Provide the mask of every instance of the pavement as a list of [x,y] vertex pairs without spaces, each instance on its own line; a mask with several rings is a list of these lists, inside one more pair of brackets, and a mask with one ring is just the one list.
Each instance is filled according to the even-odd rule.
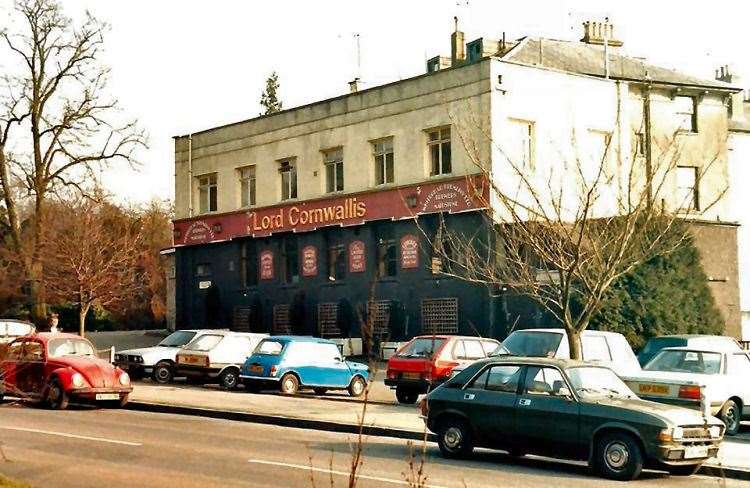
[[[61,412],[4,403],[0,408],[0,474],[38,487],[61,488],[82,488],[108,486],[136,487],[222,487],[291,488],[348,486],[352,454],[358,444],[354,435],[167,414],[157,414],[134,411],[79,408]],[[593,476],[583,463],[567,462],[532,456],[513,458],[501,452],[480,450],[469,460],[444,460],[433,443],[410,448],[406,440],[383,437],[370,437],[363,440],[357,488],[416,486],[436,488],[534,487],[551,486],[558,488],[611,488],[625,485]],[[656,488],[725,486],[731,488],[746,486],[748,482],[697,475],[684,478],[646,470],[640,479],[631,483],[638,488]],[[426,485],[416,484],[414,472],[420,467],[423,448],[425,453],[423,471],[427,478]]]

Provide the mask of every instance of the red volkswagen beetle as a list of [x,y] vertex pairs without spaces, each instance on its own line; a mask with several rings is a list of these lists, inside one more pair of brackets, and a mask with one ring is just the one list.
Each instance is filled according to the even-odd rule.
[[0,401],[6,394],[43,401],[51,407],[57,409],[65,409],[71,401],[101,402],[105,401],[114,406],[125,406],[132,388],[128,374],[104,360],[98,358],[91,342],[77,335],[57,333],[39,333],[18,338],[10,344],[4,358],[0,358]]

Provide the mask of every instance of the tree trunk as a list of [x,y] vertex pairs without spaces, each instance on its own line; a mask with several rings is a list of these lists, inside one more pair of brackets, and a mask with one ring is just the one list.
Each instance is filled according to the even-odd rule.
[[41,261],[36,261],[32,260],[28,267],[29,295],[30,309],[32,320],[35,324],[39,325],[47,322],[46,321],[47,310],[44,297],[43,268]]
[[566,328],[566,333],[567,333],[570,356],[571,359],[582,360],[583,358],[582,352],[581,337],[581,332],[574,328]]
[[84,305],[82,304],[79,309],[79,334],[81,337],[85,337],[85,322],[87,314],[90,308],[90,305]]

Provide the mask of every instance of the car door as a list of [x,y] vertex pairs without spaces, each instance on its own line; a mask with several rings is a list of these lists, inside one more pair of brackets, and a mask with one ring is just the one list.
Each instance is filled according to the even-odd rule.
[[551,449],[558,452],[572,452],[580,449],[579,403],[572,397],[570,388],[559,369],[547,366],[528,366],[519,397],[516,415],[517,439],[522,449],[528,452],[544,452]]
[[750,416],[750,381],[747,380],[750,378],[750,354],[743,352],[737,352],[735,353],[727,353],[726,375],[731,379],[728,383],[732,385],[736,388],[736,393],[732,393],[739,395],[743,403],[742,412],[743,416]]
[[17,363],[21,358],[24,341],[22,340],[16,340],[9,345],[4,359],[0,363],[0,381],[3,381],[5,390],[9,392],[14,392],[18,391],[16,379],[16,373]]
[[336,344],[320,344],[320,354],[323,359],[322,365],[325,369],[326,382],[322,384],[340,387],[344,387],[348,386],[351,378],[351,372],[348,366],[344,360]]
[[44,346],[41,342],[34,340],[26,340],[21,351],[21,358],[16,364],[16,383],[20,391],[27,395],[36,396],[40,395],[44,384],[44,371],[45,359]]
[[489,365],[469,383],[463,390],[463,405],[474,429],[483,444],[498,447],[511,447],[516,441],[516,406],[518,398],[518,388],[523,369],[522,365]]

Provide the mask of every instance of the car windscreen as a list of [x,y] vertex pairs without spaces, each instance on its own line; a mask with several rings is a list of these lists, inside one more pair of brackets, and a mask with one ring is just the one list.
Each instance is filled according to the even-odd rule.
[[445,341],[445,338],[416,338],[406,345],[398,354],[400,357],[414,357],[431,358],[435,352],[441,348]]
[[184,348],[188,350],[201,351],[208,351],[212,349],[223,339],[224,335],[209,334],[205,334],[207,335],[202,335],[185,346]]
[[704,374],[716,374],[720,373],[721,363],[721,353],[715,352],[681,350],[663,350],[642,368],[645,370],[651,371],[682,372]]
[[601,367],[578,366],[567,368],[566,370],[572,386],[579,395],[608,395],[628,397],[636,397],[632,390],[611,370],[607,368]]
[[663,349],[669,347],[674,347],[683,346],[687,343],[686,339],[681,338],[669,337],[659,337],[650,339],[643,348],[641,352],[645,354],[654,354]]
[[189,343],[195,336],[197,332],[189,331],[176,331],[171,334],[162,340],[158,345],[166,347],[181,347]]
[[253,354],[270,355],[278,355],[282,352],[284,345],[283,343],[278,341],[272,340],[262,340],[253,353]]
[[96,353],[90,342],[83,339],[67,338],[65,339],[55,339],[50,341],[48,347],[48,356],[51,357],[76,356],[95,356]]
[[515,331],[508,336],[502,344],[504,350],[508,353],[512,355],[528,357],[554,357],[557,351],[563,336],[562,333],[550,332]]

